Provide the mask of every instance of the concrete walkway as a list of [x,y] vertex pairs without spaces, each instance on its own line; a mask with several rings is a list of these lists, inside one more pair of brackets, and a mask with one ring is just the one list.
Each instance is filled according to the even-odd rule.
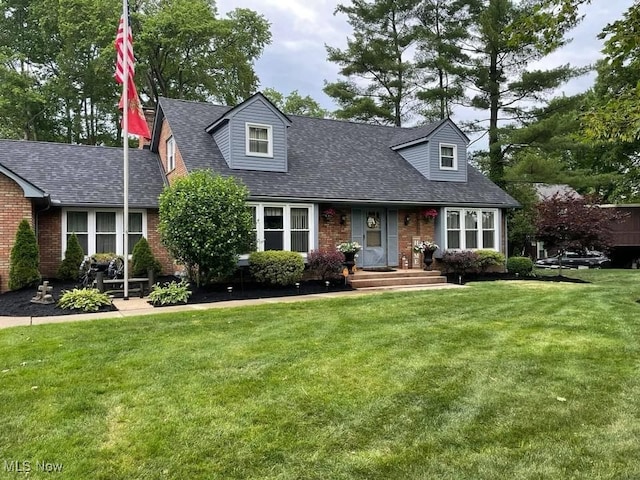
[[0,328],[5,328],[19,326],[39,325],[43,324],[82,321],[99,319],[118,318],[189,311],[195,311],[219,308],[227,308],[252,305],[283,303],[289,303],[346,296],[358,296],[367,295],[389,291],[406,291],[433,290],[453,288],[461,288],[460,285],[450,284],[432,285],[427,285],[415,287],[367,288],[355,290],[306,295],[255,299],[221,301],[211,303],[178,305],[159,308],[155,308],[148,303],[146,298],[130,297],[127,301],[120,298],[114,298],[113,302],[118,310],[107,312],[37,317],[16,317],[0,316]]

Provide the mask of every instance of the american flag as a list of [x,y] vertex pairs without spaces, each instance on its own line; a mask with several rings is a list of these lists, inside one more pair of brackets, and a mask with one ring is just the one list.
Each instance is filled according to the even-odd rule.
[[[124,91],[119,103],[119,108],[124,111],[126,106],[128,122],[127,121],[128,128],[125,134],[129,133],[147,138],[152,138],[142,109],[136,87],[134,82],[135,66],[135,59],[133,51],[133,42],[131,30],[129,23],[127,22],[127,31],[125,35],[125,19],[124,12],[120,19],[115,44],[117,55],[116,61],[115,78],[117,83],[124,84],[125,76],[125,54],[128,74],[127,83],[127,105],[124,105]],[[126,12],[126,2],[124,10]]]
[[120,84],[124,84],[124,62],[125,48],[127,53],[127,62],[129,73],[129,82],[132,82],[135,74],[135,59],[133,51],[131,27],[128,24],[128,31],[125,38],[124,25],[125,23],[124,14],[120,19],[116,37],[115,46],[117,55],[115,75],[116,81]]

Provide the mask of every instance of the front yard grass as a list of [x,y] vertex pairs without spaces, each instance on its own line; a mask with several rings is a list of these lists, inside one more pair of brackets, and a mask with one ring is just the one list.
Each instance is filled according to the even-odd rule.
[[[15,471],[16,462],[30,462],[30,478],[166,479],[640,479],[640,300],[639,270],[563,271],[590,280],[591,284],[543,282],[477,282],[460,289],[353,296],[307,302],[185,312],[144,317],[15,328],[0,330],[0,478],[24,478]],[[63,473],[42,472],[38,462],[62,465]]]

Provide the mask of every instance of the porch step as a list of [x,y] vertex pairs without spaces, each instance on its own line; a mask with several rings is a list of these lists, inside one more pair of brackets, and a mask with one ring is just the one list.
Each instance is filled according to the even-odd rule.
[[421,286],[447,284],[446,277],[441,275],[441,271],[405,270],[397,270],[389,272],[378,272],[358,271],[354,274],[349,276],[348,281],[354,289],[365,288],[379,288],[400,287]]

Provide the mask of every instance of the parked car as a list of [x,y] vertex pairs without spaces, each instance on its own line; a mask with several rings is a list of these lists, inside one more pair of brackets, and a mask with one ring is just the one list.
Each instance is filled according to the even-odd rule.
[[563,267],[572,268],[582,267],[595,268],[601,268],[610,266],[611,262],[609,258],[604,253],[597,251],[586,251],[582,252],[570,251],[566,251],[562,256],[557,255],[537,260],[534,264],[538,267],[545,268],[559,268],[561,262]]

